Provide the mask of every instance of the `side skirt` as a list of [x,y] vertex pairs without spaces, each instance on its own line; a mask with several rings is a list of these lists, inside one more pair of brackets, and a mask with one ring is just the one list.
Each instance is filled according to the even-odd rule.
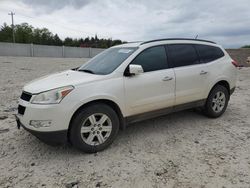
[[145,120],[150,119],[161,116],[171,113],[180,111],[192,108],[201,107],[205,105],[206,99],[204,99],[202,100],[196,101],[179,105],[162,109],[144,113],[131,116],[125,117],[125,122],[126,126],[129,124]]

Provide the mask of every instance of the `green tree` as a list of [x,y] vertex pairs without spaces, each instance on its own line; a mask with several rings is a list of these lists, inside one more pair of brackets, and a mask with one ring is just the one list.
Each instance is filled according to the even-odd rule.
[[55,34],[53,39],[54,41],[53,45],[61,46],[63,43],[62,41],[57,34]]
[[65,37],[64,44],[66,46],[73,46],[73,39],[68,37],[66,39]]
[[122,41],[120,40],[113,40],[112,42],[112,46],[118,45],[122,44]]
[[[97,35],[93,37],[80,38],[80,39],[75,38],[75,39],[68,37],[63,40],[61,40],[59,36],[56,34],[55,35],[46,28],[35,28],[27,23],[23,23],[21,24],[15,25],[15,34],[16,42],[19,43],[30,43],[46,45],[55,45],[59,46],[63,45],[67,46],[84,47],[102,48],[106,48],[110,47],[114,45],[118,45],[124,43],[120,40],[104,39],[99,39]],[[5,23],[0,27],[0,42],[12,42],[12,30],[11,26],[10,26]]]
[[12,42],[13,38],[12,40],[12,28],[5,23],[4,23],[2,27],[1,25],[0,34],[0,42]]
[[33,35],[32,37],[33,31],[33,27],[27,24],[28,23],[23,23],[19,25],[16,25],[15,28],[15,39],[17,43],[29,43],[33,42]]
[[241,48],[250,48],[250,45],[244,45],[246,46],[242,46]]

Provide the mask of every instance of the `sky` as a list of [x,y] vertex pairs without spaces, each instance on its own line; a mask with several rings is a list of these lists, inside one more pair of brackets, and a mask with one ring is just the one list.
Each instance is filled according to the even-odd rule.
[[199,38],[214,41],[222,45],[226,48],[237,48],[250,43],[250,0],[174,0],[79,0],[0,0],[0,26],[4,23],[11,24],[11,17],[7,14],[11,11],[15,12],[14,21],[16,25],[25,22],[31,24],[32,26],[41,28],[46,27],[52,32],[58,34],[60,38],[70,37],[75,38],[83,38],[96,35],[100,38],[105,38],[120,39],[124,41],[143,41],[162,38],[170,38],[172,37],[195,38],[197,34]]

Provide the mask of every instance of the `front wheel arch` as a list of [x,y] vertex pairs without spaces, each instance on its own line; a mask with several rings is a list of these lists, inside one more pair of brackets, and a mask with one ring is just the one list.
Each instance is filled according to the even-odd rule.
[[77,109],[72,116],[70,120],[69,126],[68,129],[67,138],[70,143],[70,139],[69,137],[72,124],[72,121],[78,112],[82,110],[82,109],[95,104],[105,104],[111,107],[117,114],[119,119],[120,125],[120,129],[124,130],[125,128],[125,123],[124,118],[119,106],[114,102],[110,100],[104,99],[100,99],[92,101],[89,102],[84,104]]

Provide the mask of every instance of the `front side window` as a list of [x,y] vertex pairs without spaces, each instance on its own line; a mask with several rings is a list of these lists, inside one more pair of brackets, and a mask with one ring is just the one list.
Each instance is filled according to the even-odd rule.
[[190,44],[172,44],[168,45],[168,51],[170,55],[171,59],[171,63],[172,62],[174,67],[179,67],[186,66],[190,65],[199,64],[199,59],[196,52],[194,46]]
[[210,62],[220,58],[224,56],[224,55],[223,51],[219,48],[214,46],[204,45],[195,45],[195,49],[196,48],[198,53],[200,57],[201,62],[204,63]]
[[164,46],[155,46],[157,47],[152,47],[147,49],[142,52],[133,60],[131,64],[141,65],[145,73],[146,72],[147,72],[159,70],[166,69],[168,68],[167,61],[166,53],[165,48]]
[[137,48],[138,47],[118,47],[116,48],[110,48],[106,50],[100,54],[96,56],[89,61],[85,64],[81,66],[78,70],[79,71],[83,71],[94,74],[99,74],[104,75],[108,74],[112,72],[128,58]]

